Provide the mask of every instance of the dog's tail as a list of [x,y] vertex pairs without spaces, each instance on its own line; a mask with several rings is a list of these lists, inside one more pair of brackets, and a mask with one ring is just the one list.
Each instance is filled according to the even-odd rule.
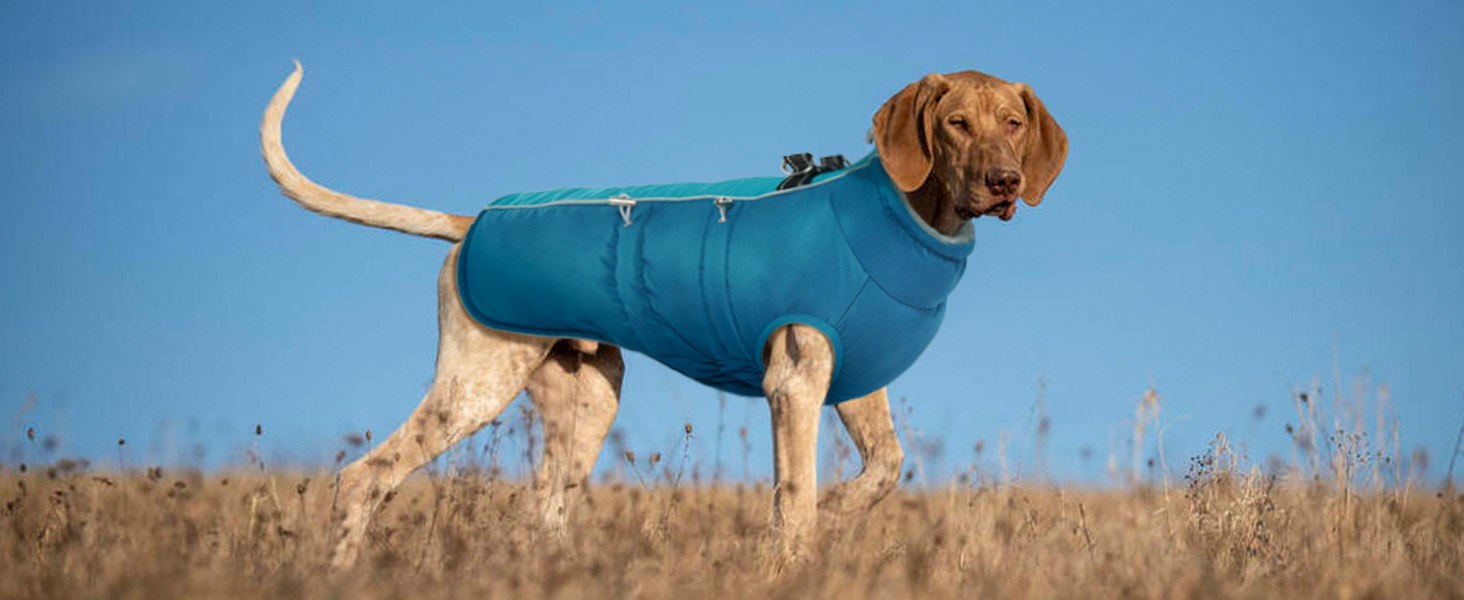
[[464,237],[474,218],[431,210],[355,197],[328,189],[313,182],[300,173],[290,161],[283,147],[281,125],[285,112],[299,85],[303,72],[301,65],[296,60],[294,70],[271,99],[264,114],[260,132],[262,154],[272,178],[279,186],[285,195],[313,212],[365,225],[451,241],[461,241]]

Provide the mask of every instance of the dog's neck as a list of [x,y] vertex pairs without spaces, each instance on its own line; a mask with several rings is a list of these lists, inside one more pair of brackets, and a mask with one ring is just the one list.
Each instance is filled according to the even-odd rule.
[[932,173],[920,188],[905,195],[908,202],[915,214],[934,230],[946,236],[954,236],[965,222],[957,216],[946,187]]

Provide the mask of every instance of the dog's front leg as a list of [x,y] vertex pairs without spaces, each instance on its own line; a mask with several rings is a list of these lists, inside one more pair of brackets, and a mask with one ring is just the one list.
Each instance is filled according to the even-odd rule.
[[861,472],[854,478],[839,484],[829,491],[820,503],[820,510],[843,514],[870,509],[885,498],[896,486],[900,477],[904,455],[894,427],[886,389],[882,388],[869,395],[837,404],[836,409],[860,455],[863,464]]
[[771,524],[779,553],[785,560],[805,555],[816,531],[817,503],[817,438],[820,412],[830,385],[834,361],[832,345],[820,331],[807,325],[795,324],[776,329],[764,349],[766,368],[763,387],[770,406],[775,456],[775,484]]

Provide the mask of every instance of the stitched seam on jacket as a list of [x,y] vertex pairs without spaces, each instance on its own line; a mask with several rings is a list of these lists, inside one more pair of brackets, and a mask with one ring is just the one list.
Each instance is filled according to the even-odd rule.
[[698,279],[698,289],[701,300],[702,313],[706,321],[709,340],[719,347],[720,355],[727,356],[733,354],[727,340],[722,340],[712,314],[711,301],[706,279],[707,243],[711,236],[710,231],[713,222],[709,218],[704,220],[698,259],[697,275]]
[[630,315],[630,304],[622,291],[619,271],[620,267],[620,247],[623,241],[624,230],[629,227],[615,227],[612,245],[612,255],[615,259],[609,270],[613,285],[616,292],[616,296],[620,303],[619,311],[624,321],[627,325],[626,330],[641,350],[649,350],[641,338]]
[[[650,289],[645,280],[646,263],[641,259],[635,270],[637,283],[640,287],[641,295],[644,299],[644,308],[648,316],[673,337],[694,353],[700,355],[697,346],[691,343],[684,337],[655,309],[651,296]],[[644,258],[645,254],[644,248],[647,235],[640,235],[635,239],[636,249],[636,256]],[[711,360],[711,358],[702,356],[703,359]]]
[[[930,312],[931,308],[913,305],[903,301],[880,283],[872,274],[850,241],[848,232],[844,229],[843,223],[836,217],[834,221],[845,241],[846,247],[858,263],[870,282],[871,282],[893,300],[902,305],[923,312]],[[960,261],[946,257],[922,247],[926,253],[945,262],[956,263]],[[888,213],[889,207],[885,206],[884,210]]]
[[[722,300],[734,333],[739,339],[733,340],[737,348],[746,350],[744,342],[740,339],[743,331],[738,321],[736,312],[733,308],[733,299],[731,285],[730,267],[731,263],[730,255],[736,229],[737,219],[732,219],[727,222],[728,228],[725,238],[724,252],[723,283],[724,294]],[[757,358],[761,352],[761,348],[754,348],[741,358],[754,362],[760,374],[763,369],[761,362]]]
[[842,328],[844,321],[858,300],[862,296],[873,279],[866,274],[865,281],[851,299],[839,316],[831,325],[836,328]]

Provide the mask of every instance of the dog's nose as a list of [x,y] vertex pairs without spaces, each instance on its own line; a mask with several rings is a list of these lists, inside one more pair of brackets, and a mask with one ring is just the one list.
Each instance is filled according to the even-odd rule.
[[985,183],[991,193],[997,196],[1008,196],[1015,193],[1021,182],[1021,174],[1014,170],[998,168],[987,170],[985,177]]

